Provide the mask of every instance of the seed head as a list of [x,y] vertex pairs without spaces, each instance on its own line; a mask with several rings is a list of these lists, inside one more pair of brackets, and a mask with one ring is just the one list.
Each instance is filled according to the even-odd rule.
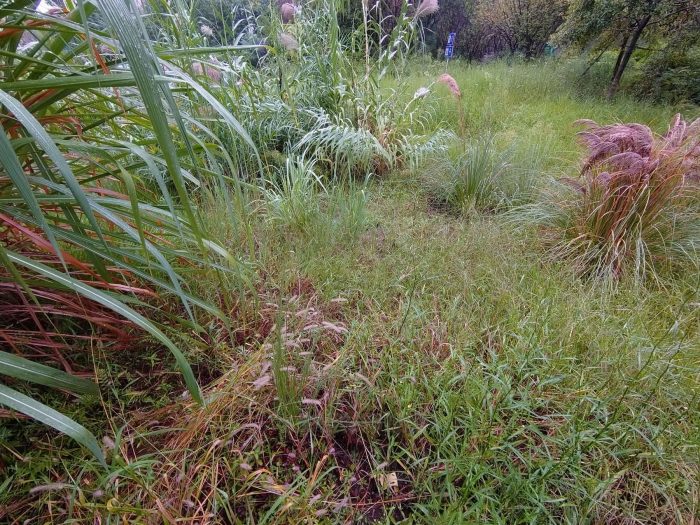
[[461,91],[456,81],[453,77],[446,73],[440,76],[436,82],[446,85],[456,98],[461,98]]
[[428,16],[435,13],[439,10],[439,5],[438,0],[422,0],[417,6],[414,14],[415,18],[419,18],[423,17]]
[[418,88],[414,95],[414,99],[418,99],[426,97],[430,92],[430,89],[426,87],[421,87],[419,88]]
[[295,50],[299,50],[299,44],[297,40],[290,34],[285,32],[279,33],[279,41],[282,46],[288,51]]
[[284,3],[280,8],[281,16],[283,23],[288,24],[293,22],[296,13],[296,9],[293,4],[288,3]]

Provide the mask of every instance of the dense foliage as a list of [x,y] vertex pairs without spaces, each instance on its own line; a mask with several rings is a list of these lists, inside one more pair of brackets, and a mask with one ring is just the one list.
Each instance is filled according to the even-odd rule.
[[[636,0],[576,0],[570,3],[566,21],[557,35],[559,42],[581,48],[592,48],[593,52],[604,51],[610,48],[617,49],[617,56],[608,89],[608,96],[612,97],[618,91],[623,75],[635,53],[642,43],[659,49],[648,53],[657,64],[670,60],[671,55],[684,55],[693,47],[697,45],[700,28],[700,5],[692,0],[655,0],[640,2]],[[663,73],[657,69],[654,75],[652,66],[650,82],[660,81]],[[682,96],[692,97],[694,88],[685,90],[681,87]],[[698,79],[700,71],[696,69],[689,72]]]
[[[690,452],[699,438],[697,283],[700,241],[700,119],[692,104],[661,130],[677,109],[634,101],[622,93],[609,103],[575,77],[606,74],[605,63],[535,59],[560,42],[604,52],[614,30],[625,33],[612,81],[637,57],[650,76],[671,84],[638,84],[643,93],[673,100],[694,97],[695,15],[691,3],[659,1],[651,12],[625,1],[598,3],[530,0],[402,1],[309,0],[301,2],[70,0],[61,5],[11,0],[0,7],[0,495],[0,522],[360,523],[381,521],[530,523],[589,522],[690,522],[698,510],[697,458]],[[471,60],[494,59],[491,65],[446,64],[438,54],[450,31],[458,32],[457,51]],[[571,123],[580,119],[585,128],[576,147]],[[640,42],[661,46],[662,52],[640,49]],[[572,15],[586,19],[572,29]]]
[[[241,192],[241,181],[269,181],[270,189],[262,189],[274,203],[278,192],[296,194],[297,176],[307,177],[309,164],[316,164],[325,176],[342,177],[384,172],[409,163],[426,148],[440,147],[419,134],[423,98],[404,103],[380,93],[377,83],[410,47],[417,17],[407,14],[397,24],[395,34],[362,83],[354,83],[350,59],[338,38],[335,5],[327,2],[286,28],[269,13],[267,29],[279,43],[268,48],[272,56],[256,71],[241,57],[230,55],[228,65],[213,55],[199,62],[204,53],[247,53],[247,46],[210,47],[217,34],[213,28],[203,29],[193,11],[171,10],[166,4],[125,8],[118,2],[80,3],[71,10],[58,9],[47,16],[35,11],[28,1],[18,0],[5,8],[1,36],[3,84],[0,99],[4,109],[2,144],[2,234],[3,338],[13,349],[32,349],[42,361],[57,360],[68,372],[81,362],[72,350],[86,324],[99,330],[100,343],[126,345],[131,339],[120,317],[151,333],[174,353],[193,398],[202,399],[191,367],[177,346],[158,325],[131,307],[156,294],[175,294],[182,305],[169,311],[174,320],[200,336],[206,331],[199,321],[202,311],[227,327],[224,309],[232,307],[229,298],[208,302],[189,293],[180,273],[192,266],[211,265],[224,275],[237,273],[242,262],[205,236],[197,206],[205,191]],[[84,428],[4,385],[2,402],[76,437],[101,456],[95,441]],[[2,352],[8,376],[81,392],[96,390],[84,380],[53,370],[48,378],[45,366]],[[21,38],[38,26],[50,36],[19,49]],[[274,155],[300,155],[300,161],[275,164]],[[148,31],[156,36],[152,43],[142,39]],[[148,11],[149,28],[143,24],[142,13]],[[238,118],[247,122],[245,131]]]

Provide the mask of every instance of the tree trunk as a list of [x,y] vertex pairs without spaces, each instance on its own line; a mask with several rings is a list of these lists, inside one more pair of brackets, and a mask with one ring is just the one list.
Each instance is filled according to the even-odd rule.
[[608,100],[612,99],[618,91],[622,76],[637,45],[640,36],[651,18],[651,13],[638,22],[628,42],[624,48],[624,50],[618,57],[618,61],[616,65],[612,80],[608,89],[607,96]]
[[613,73],[611,78],[611,82],[616,76],[622,60],[623,55],[624,55],[627,48],[627,44],[629,40],[629,34],[625,34],[622,43],[621,43],[619,52],[614,66]]

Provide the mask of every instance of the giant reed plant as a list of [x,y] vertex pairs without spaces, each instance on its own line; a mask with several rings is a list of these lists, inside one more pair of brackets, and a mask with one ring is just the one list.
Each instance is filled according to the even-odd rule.
[[[339,35],[337,16],[339,0],[322,0],[311,3],[294,16],[294,24],[284,24],[281,17],[267,28],[273,34],[283,34],[294,38],[294,50],[289,50],[279,43],[261,67],[269,79],[279,78],[277,84],[268,79],[264,92],[279,92],[277,97],[267,97],[261,107],[275,113],[268,116],[275,124],[269,136],[274,137],[273,147],[318,159],[318,164],[333,176],[363,176],[383,173],[412,164],[412,154],[432,146],[440,149],[441,145],[431,140],[426,124],[429,120],[431,99],[420,97],[407,103],[397,90],[387,89],[384,82],[389,75],[400,76],[407,57],[419,37],[420,17],[411,10],[408,2],[403,2],[391,32],[384,34],[376,21],[378,6],[373,7],[366,20],[367,31],[359,30],[348,40]],[[366,44],[364,54],[376,49],[376,56],[361,56],[352,40],[367,39],[380,34],[379,41]],[[356,64],[362,58],[366,63],[365,71],[360,72]]]
[[[171,60],[199,52],[188,48],[161,48],[150,41],[140,13],[132,2],[109,0],[69,2],[67,8],[46,14],[35,12],[28,0],[14,0],[0,8],[0,170],[0,276],[0,336],[5,351],[0,352],[0,372],[11,380],[0,385],[0,403],[68,434],[104,461],[95,437],[76,422],[12,387],[23,380],[80,394],[97,393],[95,383],[71,374],[82,336],[75,336],[75,324],[84,334],[86,321],[104,343],[119,341],[137,328],[149,333],[173,354],[193,399],[204,402],[188,360],[161,325],[148,315],[148,300],[161,295],[176,297],[181,306],[175,316],[195,332],[204,330],[197,320],[201,313],[225,319],[220,309],[190,294],[177,267],[206,264],[225,272],[233,258],[222,248],[205,237],[196,206],[197,188],[208,178],[224,183],[236,175],[236,167],[214,136],[202,132],[207,126],[188,114],[190,107],[208,104],[223,123],[254,151],[253,143],[233,115],[204,87]],[[46,365],[58,362],[64,370]]]

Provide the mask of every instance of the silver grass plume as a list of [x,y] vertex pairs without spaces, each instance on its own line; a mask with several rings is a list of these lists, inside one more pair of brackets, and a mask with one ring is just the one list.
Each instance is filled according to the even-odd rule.
[[439,10],[439,5],[438,0],[422,0],[416,8],[414,16],[417,18],[428,16],[435,13]]
[[285,49],[289,51],[294,50],[299,50],[299,44],[297,40],[291,34],[284,32],[280,33],[278,38],[280,43]]

